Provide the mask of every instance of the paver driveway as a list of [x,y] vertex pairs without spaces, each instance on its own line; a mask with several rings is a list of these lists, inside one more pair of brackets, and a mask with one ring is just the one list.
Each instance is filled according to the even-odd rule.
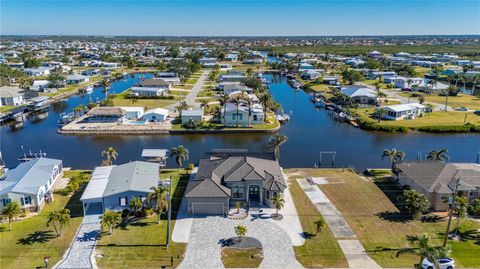
[[260,267],[267,268],[302,268],[301,264],[296,260],[295,255],[290,238],[280,227],[273,223],[262,220],[233,220],[221,217],[194,218],[184,259],[179,268],[222,268],[224,267],[221,261],[221,240],[235,236],[234,227],[239,224],[245,224],[248,228],[247,236],[253,237],[259,240],[262,244],[264,257]]

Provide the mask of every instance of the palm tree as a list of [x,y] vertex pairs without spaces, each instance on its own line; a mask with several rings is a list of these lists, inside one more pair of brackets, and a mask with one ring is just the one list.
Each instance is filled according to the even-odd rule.
[[77,117],[79,115],[84,111],[85,111],[86,107],[83,105],[79,105],[73,109],[73,111]]
[[9,202],[4,208],[2,212],[2,215],[8,219],[9,226],[9,230],[11,230],[11,225],[12,221],[18,217],[21,213],[21,210],[19,204],[16,202]]
[[431,239],[427,234],[423,234],[421,237],[416,236],[410,237],[409,241],[416,246],[413,248],[409,248],[403,249],[397,252],[396,256],[398,257],[405,254],[415,254],[420,256],[420,260],[418,264],[418,268],[422,269],[421,265],[424,258],[425,258],[434,263],[436,268],[439,268],[437,260],[440,258],[447,257],[448,249],[440,246],[435,246],[431,243]]
[[429,92],[433,91],[433,89],[437,87],[438,83],[437,83],[436,79],[430,79],[427,84],[429,87],[430,85],[430,89],[431,91]]
[[135,212],[142,208],[143,204],[141,199],[137,197],[133,196],[129,203],[130,208]]
[[278,211],[284,207],[284,205],[285,201],[280,194],[275,194],[272,198],[272,203],[274,204],[276,211],[275,216],[278,216]]
[[111,165],[113,164],[113,160],[114,162],[118,156],[116,149],[110,146],[107,149],[107,150],[102,151],[101,156],[107,158],[103,160],[102,165],[106,166]]
[[427,158],[427,160],[445,162],[449,160],[448,151],[447,149],[442,149],[440,150],[433,150],[429,151]]
[[64,226],[69,225],[70,221],[70,210],[65,208],[57,210],[56,210],[49,212],[49,213],[46,218],[46,226],[48,227],[52,224],[57,236],[61,236],[61,232]]
[[100,86],[104,88],[105,94],[106,99],[108,96],[108,92],[110,84],[108,80],[104,78],[105,79],[102,79],[99,83]]
[[237,214],[241,212],[240,211],[241,207],[244,203],[240,201],[238,201],[235,203],[235,207],[237,210]]
[[324,220],[322,219],[324,218],[319,217],[315,222],[314,220],[314,224],[316,227],[316,235],[318,234],[325,225],[326,224]]
[[183,162],[189,159],[189,150],[182,145],[177,146],[179,147],[175,147],[171,149],[170,157],[176,156],[176,158],[175,159],[178,166],[179,171],[181,166],[182,167]]
[[183,111],[188,109],[188,105],[185,101],[181,101],[183,102],[180,102],[178,106],[174,108],[181,113]]
[[208,112],[209,110],[209,104],[208,100],[201,100],[200,103],[200,107],[204,109],[205,112]]
[[108,232],[110,235],[113,234],[113,231],[116,227],[121,221],[121,214],[122,213],[108,210],[106,211],[105,211],[102,217],[101,223],[103,228],[107,228]]
[[240,116],[239,111],[239,107],[242,101],[242,99],[240,95],[237,95],[232,98],[232,102],[236,107],[236,126],[238,129],[239,125],[239,117],[240,119],[239,114]]
[[246,126],[251,127],[251,123],[252,111],[253,100],[250,97],[246,96],[245,101],[247,105],[248,109],[248,125]]
[[161,214],[166,210],[168,210],[169,204],[166,198],[166,194],[169,192],[168,188],[164,187],[160,187],[152,186],[151,189],[150,187],[151,191],[147,196],[147,200],[155,203],[158,215],[158,218],[157,223],[160,223],[161,218]]
[[457,197],[456,198],[456,208],[455,208],[457,215],[457,221],[455,231],[455,236],[457,233],[459,228],[460,220],[465,217],[467,216],[469,206],[469,202],[467,197],[463,196],[459,196]]
[[226,112],[226,106],[229,100],[229,95],[225,93],[224,94],[220,96],[220,103],[222,104],[223,108],[223,118],[225,124]]
[[248,230],[247,226],[243,225],[240,225],[240,224],[236,226],[235,227],[234,229],[236,234],[239,238],[239,241],[242,241],[242,237],[246,235]]
[[382,118],[389,113],[388,112],[388,111],[382,108],[377,108],[379,109],[376,109],[372,115],[375,118],[377,118],[379,123],[380,123]]
[[270,136],[267,146],[268,149],[274,150],[275,156],[277,160],[279,159],[280,155],[280,147],[287,142],[288,138],[287,136],[278,133],[271,137]]
[[[264,112],[268,111],[267,110],[270,106],[272,102],[272,97],[269,93],[265,93],[261,95],[259,99],[259,102],[262,104]],[[266,121],[266,116],[265,119]]]
[[382,156],[382,160],[386,157],[390,158],[392,172],[394,170],[395,164],[399,161],[403,160],[405,157],[405,153],[401,151],[397,151],[396,149],[390,149],[392,150],[385,149],[383,152]]

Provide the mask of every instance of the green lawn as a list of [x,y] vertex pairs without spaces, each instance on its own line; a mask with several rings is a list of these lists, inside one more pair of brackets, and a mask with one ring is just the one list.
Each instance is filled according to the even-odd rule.
[[[64,196],[59,194],[54,194],[54,202],[45,206],[40,214],[12,224],[12,230],[8,231],[8,223],[4,223],[0,224],[0,268],[33,268],[43,265],[43,258],[49,255],[51,266],[59,261],[70,244],[82,220],[83,211],[82,206],[79,200],[81,196],[82,191],[78,191],[73,195]],[[70,225],[64,228],[60,237],[57,237],[52,227],[46,227],[45,222],[46,215],[50,212],[62,208],[68,208],[71,212],[71,220]],[[80,172],[77,171],[66,171],[64,177],[70,177]]]
[[328,226],[324,227],[318,235],[315,235],[316,228],[313,222],[322,217],[301,188],[296,180],[298,178],[295,174],[295,169],[284,170],[289,178],[289,188],[299,216],[303,230],[306,235],[306,239],[305,244],[299,247],[295,247],[295,251],[297,259],[303,266],[308,267],[320,268],[321,267],[349,267],[343,253]]
[[[273,113],[268,112],[270,113],[267,113],[267,123],[253,125],[252,127],[248,128],[238,127],[240,128],[230,127],[226,127],[222,124],[220,123],[216,123],[204,122],[201,126],[196,129],[190,129],[193,130],[238,130],[240,131],[245,130],[243,131],[250,130],[271,130],[279,127],[281,125],[280,124],[273,114]],[[177,124],[172,124],[172,130],[188,130],[183,127],[181,123],[175,123]]]
[[[322,190],[334,204],[338,210],[342,213],[364,247],[372,258],[383,267],[412,267],[414,263],[418,262],[418,257],[411,255],[396,257],[397,250],[411,246],[407,240],[407,236],[418,235],[425,233],[429,234],[435,244],[441,244],[446,227],[446,219],[435,222],[423,222],[419,220],[399,220],[394,218],[399,211],[392,201],[396,202],[396,197],[401,191],[386,177],[379,177],[372,181],[361,178],[348,170],[332,169],[301,169],[302,176],[320,176],[329,179],[335,179],[335,184],[319,185]],[[478,243],[480,236],[477,230],[480,229],[480,223],[463,219],[460,226],[461,233],[470,233],[470,237],[463,241],[449,242],[452,248],[452,255],[458,267],[465,267],[476,268],[480,267],[480,255],[474,254],[480,252],[480,247]],[[299,173],[298,169],[293,171]]]
[[223,248],[221,251],[221,258],[222,262],[226,268],[258,268],[262,261],[263,260],[261,256],[262,254],[262,250],[258,248],[243,249],[227,248]]
[[[453,126],[462,126],[467,122],[476,125],[480,125],[480,115],[473,112],[469,112],[451,111],[447,112],[439,111],[428,113],[422,117],[417,118],[412,120],[403,120],[393,121],[383,120],[379,123],[377,123],[377,120],[372,118],[370,115],[374,112],[375,108],[360,108],[355,110],[361,118],[371,122],[375,122],[378,124],[388,126],[404,126],[411,129],[416,129],[421,127],[436,126],[444,125]],[[466,114],[466,120],[464,119]]]
[[49,97],[52,98],[63,95],[64,94],[70,93],[86,87],[89,85],[93,84],[93,83],[101,80],[103,78],[100,76],[94,76],[89,78],[89,82],[81,83],[83,84],[73,85],[68,85],[64,88],[58,89],[57,92],[51,93],[40,93],[40,95],[44,95]]
[[[98,264],[101,268],[157,268],[170,265],[170,259],[173,255],[175,267],[182,261],[186,245],[172,242],[168,250],[166,246],[166,236],[167,220],[163,217],[158,225],[156,215],[130,223],[125,226],[117,228],[111,236],[103,232],[100,240],[97,243],[97,252],[104,256],[96,259]],[[180,170],[180,174],[177,170],[168,170],[162,172],[161,177],[166,178],[171,177],[173,180],[172,219],[172,227],[171,231],[173,231],[174,221],[183,196],[184,191],[188,182],[188,175],[184,170]]]
[[3,106],[1,107],[0,108],[0,113],[5,112],[6,112],[15,108],[17,106]]
[[[458,96],[448,96],[448,105],[453,108],[463,107],[467,107],[474,110],[480,110],[480,97],[464,94],[458,94]],[[425,102],[429,103],[428,102],[440,104],[445,104],[446,99],[445,96],[440,96],[436,94],[432,94],[416,93],[421,95],[425,97]],[[409,97],[413,100],[417,100],[417,97],[410,97],[412,93],[408,92],[399,92],[398,95],[405,97]]]
[[154,108],[161,108],[175,103],[179,101],[178,100],[172,99],[136,99],[136,103],[132,103],[131,99],[114,98],[113,100],[113,104],[114,106],[135,107],[144,107],[146,110]]

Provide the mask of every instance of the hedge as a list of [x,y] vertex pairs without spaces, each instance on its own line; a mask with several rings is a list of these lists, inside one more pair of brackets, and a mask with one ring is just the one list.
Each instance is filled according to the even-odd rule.
[[467,124],[458,126],[430,126],[417,128],[418,131],[428,132],[435,133],[454,133],[475,132],[480,132],[480,125],[475,125],[468,123]]

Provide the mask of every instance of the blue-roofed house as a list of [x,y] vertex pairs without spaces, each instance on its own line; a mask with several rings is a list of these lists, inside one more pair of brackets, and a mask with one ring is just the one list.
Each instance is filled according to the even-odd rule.
[[140,198],[145,204],[149,203],[146,200],[147,196],[151,191],[151,187],[155,186],[159,186],[160,181],[159,170],[159,164],[155,163],[139,161],[132,162],[116,166],[104,166],[98,167],[93,171],[91,179],[80,199],[82,201],[85,214],[88,215],[92,209],[96,209],[102,212],[91,212],[95,214],[100,214],[107,210],[121,211],[124,209],[129,209],[129,201],[134,197]]
[[46,203],[52,201],[53,197],[53,187],[58,179],[62,177],[63,173],[63,166],[61,160],[46,158],[39,158],[19,164],[16,168],[7,171],[0,179],[0,209],[12,202],[16,202],[20,205],[22,209],[30,211],[40,211]]

